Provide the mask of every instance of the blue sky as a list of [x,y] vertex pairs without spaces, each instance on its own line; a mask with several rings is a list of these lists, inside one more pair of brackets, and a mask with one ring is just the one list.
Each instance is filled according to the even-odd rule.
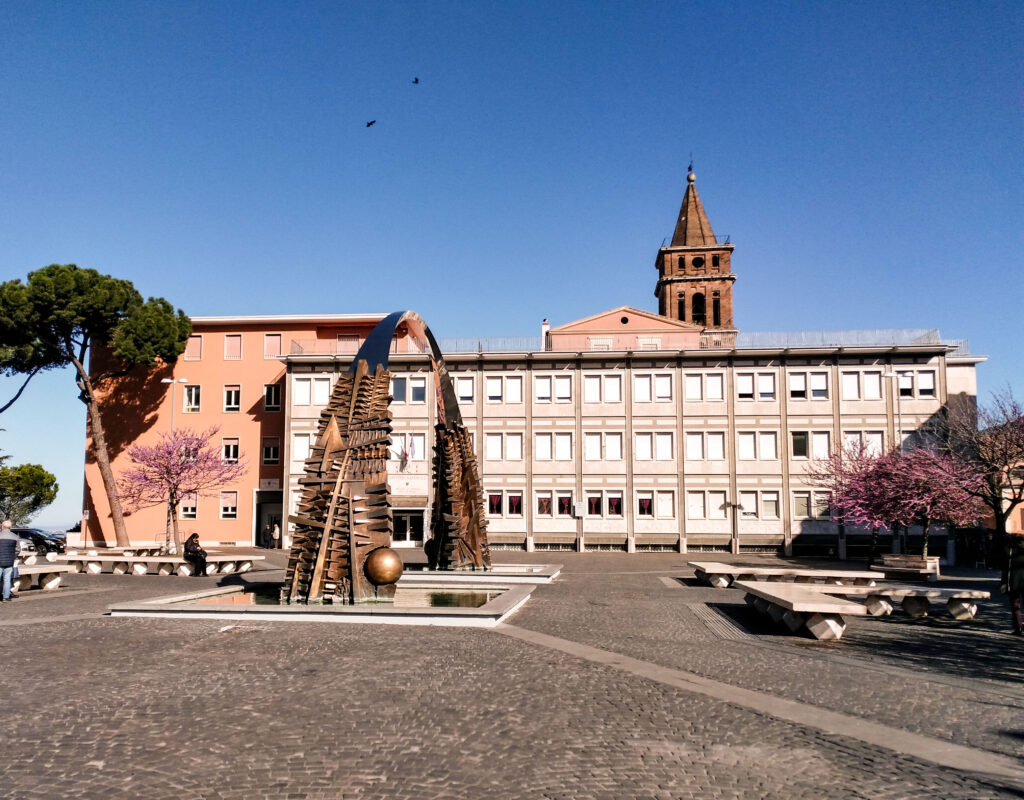
[[[144,295],[163,296],[192,315],[419,310],[439,337],[535,334],[543,316],[558,324],[623,304],[654,310],[655,252],[674,224],[692,151],[702,198],[716,232],[733,236],[737,326],[744,330],[935,327],[991,358],[978,369],[982,395],[1008,384],[1024,396],[1021,311],[1022,193],[1022,7],[1019,3],[602,3],[24,2],[0,4],[0,280],[13,279],[49,263],[73,263],[132,280]],[[67,372],[36,380],[16,406],[0,417],[0,450],[58,473],[63,495],[37,522],[59,528],[79,518],[85,413]],[[13,381],[0,379],[3,399],[14,391]]]

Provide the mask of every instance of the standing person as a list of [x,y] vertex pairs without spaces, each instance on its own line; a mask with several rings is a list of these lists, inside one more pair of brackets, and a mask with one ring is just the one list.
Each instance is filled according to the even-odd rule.
[[199,545],[199,533],[193,532],[188,538],[184,545],[184,559],[193,566],[193,577],[206,577],[206,566],[207,552]]
[[270,547],[276,550],[279,546],[280,538],[280,530],[279,525],[275,523],[272,530],[271,535],[271,540]]
[[257,545],[261,548],[272,548],[272,535],[271,526],[268,521],[263,528],[261,538]]
[[2,576],[2,601],[8,601],[12,599],[12,588],[13,574],[17,556],[20,551],[20,538],[12,530],[12,522],[9,518],[2,522],[2,530],[0,530],[0,576]]
[[1007,538],[1006,551],[1001,584],[1001,591],[1008,593],[1009,597],[1013,624],[1013,634],[1019,636],[1024,635],[1024,627],[1022,617],[1022,606],[1024,606],[1024,534],[1009,534]]

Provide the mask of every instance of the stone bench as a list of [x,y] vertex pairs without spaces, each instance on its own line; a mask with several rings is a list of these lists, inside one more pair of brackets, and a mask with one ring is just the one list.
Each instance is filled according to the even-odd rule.
[[861,586],[844,587],[830,586],[816,586],[812,588],[833,595],[841,595],[847,597],[863,597],[869,614],[873,616],[881,616],[891,614],[894,601],[899,600],[904,611],[914,618],[928,616],[932,599],[946,600],[946,611],[956,620],[972,619],[977,614],[977,604],[973,601],[990,598],[990,592],[979,590],[951,589],[878,585],[873,587]]
[[757,567],[717,562],[702,562],[692,561],[687,564],[694,569],[697,578],[716,588],[725,588],[739,580],[757,580],[800,583],[809,583],[822,582],[843,585],[872,585],[877,577],[876,573],[864,571],[836,570],[820,570],[785,567]]
[[863,604],[829,594],[801,584],[776,582],[744,581],[734,582],[734,587],[746,591],[746,601],[760,612],[768,615],[774,622],[782,622],[794,633],[804,628],[815,638],[821,640],[840,639],[847,626],[845,616],[865,616],[869,613]]
[[872,565],[870,569],[885,572],[887,576],[891,573],[908,576],[919,576],[931,581],[937,580],[940,574],[940,556],[929,556],[894,554],[884,554],[880,565]]
[[[144,556],[106,555],[76,553],[62,557],[72,572],[83,572],[96,575],[108,570],[114,574],[124,574],[143,575],[152,573],[164,576],[176,574],[185,577],[192,576],[193,566],[183,558],[167,555]],[[207,575],[249,572],[253,568],[254,562],[264,560],[265,556],[244,556],[220,554],[209,554],[207,558]]]
[[34,582],[42,591],[56,590],[60,585],[63,573],[71,572],[69,565],[44,562],[36,564],[23,564],[18,566],[19,577],[12,581],[12,591],[17,592],[30,589]]

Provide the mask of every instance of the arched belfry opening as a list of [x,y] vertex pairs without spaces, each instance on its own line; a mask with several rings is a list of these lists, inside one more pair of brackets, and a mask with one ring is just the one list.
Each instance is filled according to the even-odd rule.
[[456,397],[442,353],[424,320],[413,311],[398,311],[378,323],[356,355],[347,373],[339,378],[319,419],[316,442],[305,463],[301,497],[296,513],[288,518],[296,528],[281,596],[283,601],[299,603],[331,602],[348,603],[393,599],[401,567],[400,558],[391,550],[392,516],[387,480],[387,466],[391,437],[389,353],[395,335],[400,329],[430,356],[438,409],[433,448],[433,476],[434,496],[427,553],[432,569],[490,569],[482,486],[468,431],[463,424]]

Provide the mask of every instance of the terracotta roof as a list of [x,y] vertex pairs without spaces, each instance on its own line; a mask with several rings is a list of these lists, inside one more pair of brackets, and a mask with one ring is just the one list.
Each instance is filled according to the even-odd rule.
[[682,203],[679,216],[670,246],[713,246],[717,242],[695,186],[695,174],[690,172],[687,177],[688,182]]

